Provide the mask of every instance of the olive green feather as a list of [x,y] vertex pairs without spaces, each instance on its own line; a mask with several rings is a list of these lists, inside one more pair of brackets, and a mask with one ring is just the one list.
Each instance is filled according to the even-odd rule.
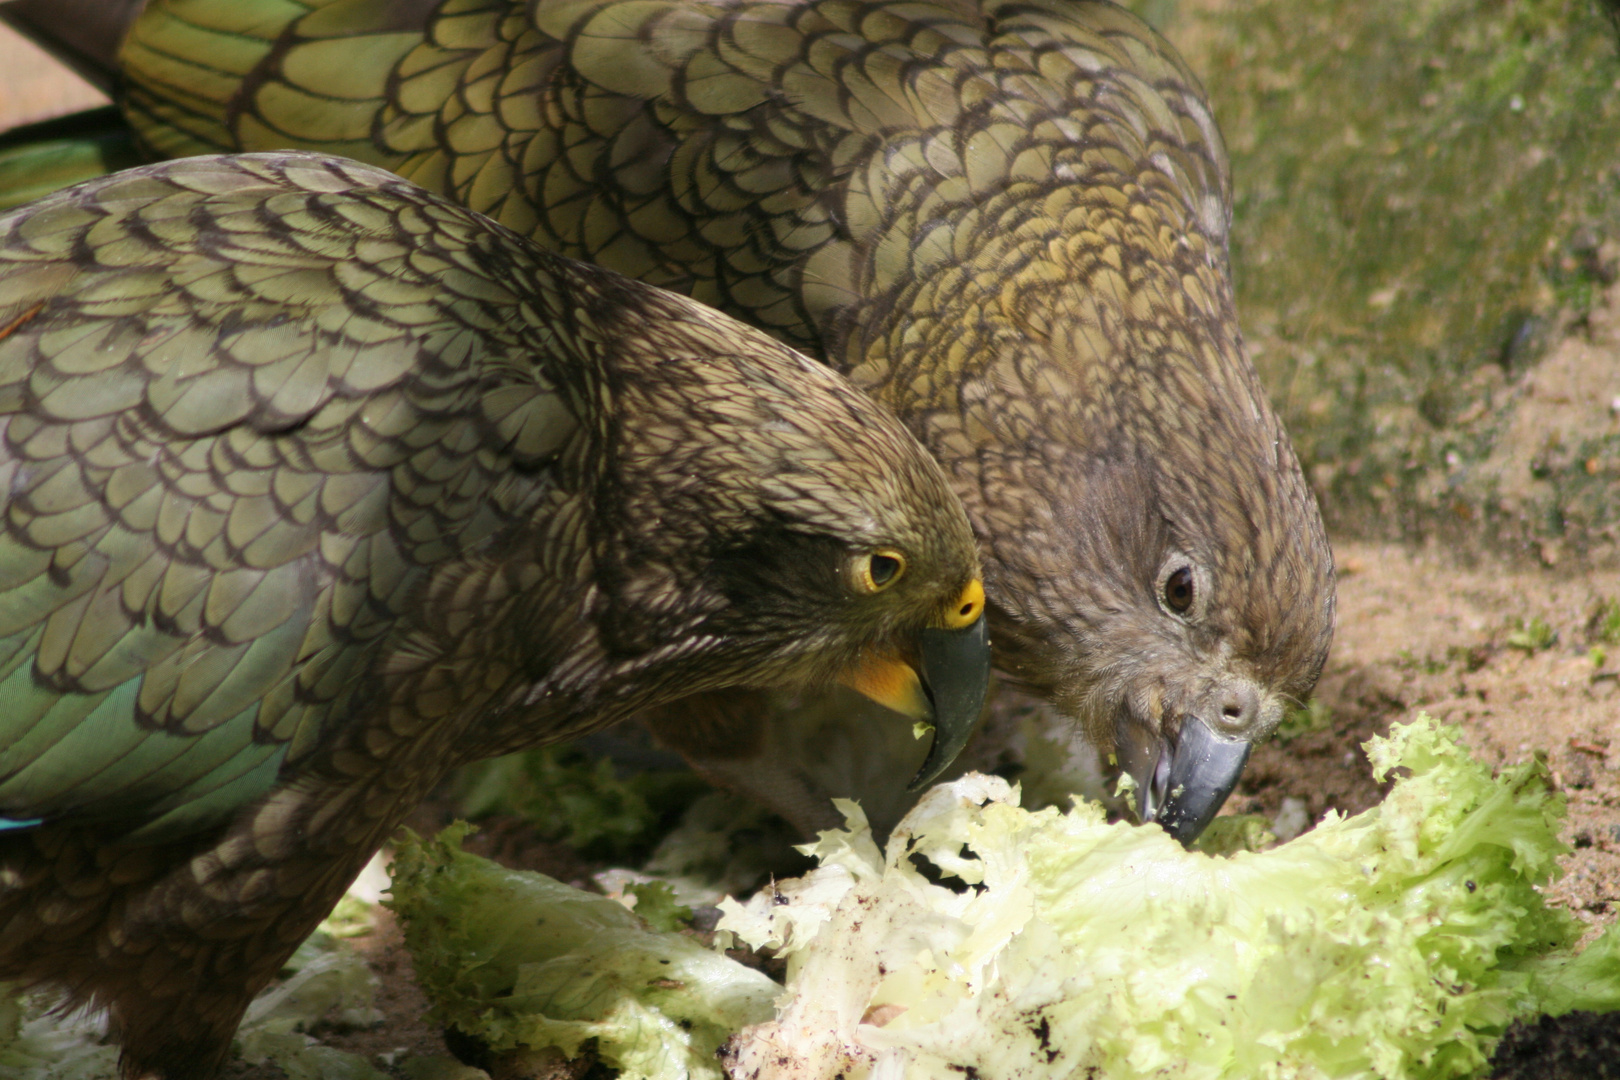
[[[1332,633],[1333,565],[1314,498],[1242,347],[1226,258],[1231,179],[1217,127],[1196,79],[1164,39],[1107,0],[185,0],[149,0],[121,41],[124,108],[144,145],[157,155],[298,145],[361,157],[489,214],[549,247],[691,295],[821,356],[897,414],[946,468],[982,543],[999,668],[1073,718],[1100,753],[1135,772],[1153,817],[1181,761],[1221,758],[1220,781],[1196,802],[1211,814],[1247,752],[1316,681]],[[1196,833],[1196,813],[1175,828]]]
[[[152,0],[125,40],[126,109],[146,144],[160,156],[281,146],[321,149],[381,164],[486,213],[558,250],[690,293],[804,346],[827,347],[826,333],[852,303],[963,255],[939,235],[930,243],[906,221],[950,222],[1010,184],[1095,181],[1145,157],[1159,158],[1167,188],[1208,192],[1207,204],[1176,207],[1172,220],[1192,218],[1222,244],[1227,183],[1223,151],[1195,81],[1169,47],[1130,16],[1105,4],[983,4],[984,24],[948,4],[584,2],[449,1],[435,5]],[[1002,252],[983,252],[970,261],[994,272]],[[1061,204],[1038,210],[1058,222],[1069,208]]]
[[[947,469],[982,542],[999,669],[1074,719],[1099,752],[1137,774],[1145,817],[1164,811],[1180,836],[1195,832],[1236,778],[1245,754],[1316,681],[1332,633],[1333,565],[1314,498],[1242,347],[1226,259],[1231,182],[1217,126],[1196,79],[1164,39],[1107,0],[412,0],[149,0],[121,41],[124,110],[153,154],[295,145],[368,159],[493,216],[549,248],[690,294],[824,358],[898,415]],[[1164,797],[1193,779],[1199,813],[1182,817]],[[749,770],[717,766],[709,773],[751,787]],[[737,740],[716,738],[709,751],[746,757]]]
[[[0,978],[54,983],[117,1014],[127,1076],[198,1080],[215,1075],[243,1008],[413,806],[456,764],[587,731],[698,690],[821,684],[860,669],[875,655],[913,656],[979,588],[971,529],[938,467],[894,419],[823,366],[693,301],[554,255],[482,217],[373,167],[319,154],[280,153],[165,162],[81,183],[0,218]],[[959,732],[977,717],[989,661],[980,620],[953,637],[972,692],[940,725]],[[859,569],[878,553],[902,552],[907,572],[885,589],[861,589]]]
[[143,163],[144,158],[136,146],[133,133],[116,109],[111,106],[17,128],[0,135],[0,211],[16,207],[74,183]]

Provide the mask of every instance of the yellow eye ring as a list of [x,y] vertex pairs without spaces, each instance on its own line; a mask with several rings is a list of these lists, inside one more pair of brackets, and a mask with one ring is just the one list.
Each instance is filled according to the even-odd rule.
[[888,588],[903,576],[907,564],[904,554],[895,549],[883,548],[871,552],[857,562],[855,569],[856,584],[865,593],[874,594]]

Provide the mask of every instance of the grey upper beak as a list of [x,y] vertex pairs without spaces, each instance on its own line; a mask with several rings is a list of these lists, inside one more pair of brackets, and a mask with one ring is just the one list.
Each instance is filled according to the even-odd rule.
[[933,741],[925,761],[907,788],[916,791],[933,782],[954,760],[970,738],[981,714],[988,687],[991,660],[986,619],[981,615],[974,623],[959,629],[926,628],[920,635],[921,682],[932,707]]
[[1162,745],[1150,777],[1139,779],[1138,808],[1141,821],[1155,821],[1183,845],[1190,845],[1210,823],[1238,782],[1253,746],[1246,738],[1223,739],[1198,718],[1190,716],[1184,720],[1172,755]]

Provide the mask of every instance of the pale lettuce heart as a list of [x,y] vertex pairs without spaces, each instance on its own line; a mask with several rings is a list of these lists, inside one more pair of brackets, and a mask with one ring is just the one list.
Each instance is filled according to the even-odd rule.
[[721,928],[789,955],[788,993],[775,1020],[749,1028],[727,1046],[729,1072],[747,1080],[1094,1077],[1195,1080],[1450,1077],[1477,1074],[1511,1019],[1551,1009],[1620,1009],[1620,940],[1613,932],[1572,961],[1578,922],[1546,906],[1536,888],[1555,870],[1562,802],[1547,789],[1544,765],[1533,761],[1495,777],[1461,747],[1455,731],[1422,718],[1368,745],[1377,776],[1406,769],[1382,805],[1347,820],[1331,814],[1315,829],[1271,851],[1223,858],[1185,851],[1158,828],[1109,823],[1093,804],[1030,813],[1017,807],[1018,791],[1000,779],[974,775],[933,789],[902,823],[880,855],[856,806],[843,805],[850,827],[806,848],[823,864],[808,876],[728,908]]

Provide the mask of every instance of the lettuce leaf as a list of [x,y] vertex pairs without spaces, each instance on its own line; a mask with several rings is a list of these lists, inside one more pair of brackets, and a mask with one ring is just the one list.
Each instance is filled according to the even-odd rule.
[[678,933],[655,931],[617,901],[578,890],[538,873],[512,871],[459,849],[468,826],[452,826],[430,841],[408,840],[397,850],[391,908],[400,916],[419,982],[434,1004],[435,1018],[485,1041],[494,1050],[555,1047],[574,1057],[586,1040],[595,1040],[599,1056],[628,1080],[720,1079],[714,1050],[738,1028],[769,1018],[781,987],[767,977]]
[[1183,850],[1160,830],[1109,822],[1094,804],[1027,813],[1010,785],[993,777],[969,776],[931,791],[878,852],[857,806],[843,805],[851,827],[806,848],[822,862],[812,874],[726,908],[722,929],[788,956],[788,993],[775,1020],[745,1030],[726,1047],[728,1070],[747,1079],[1084,1076],[1210,1078],[1442,1078],[1475,1075],[1512,1019],[1549,1010],[1620,1008],[1620,949],[1613,931],[1578,958],[1571,955],[1581,924],[1544,903],[1536,887],[1555,873],[1562,806],[1539,759],[1494,776],[1462,748],[1456,731],[1424,718],[1368,745],[1377,776],[1405,770],[1382,805],[1349,819],[1332,814],[1311,832],[1268,852],[1221,858]]

